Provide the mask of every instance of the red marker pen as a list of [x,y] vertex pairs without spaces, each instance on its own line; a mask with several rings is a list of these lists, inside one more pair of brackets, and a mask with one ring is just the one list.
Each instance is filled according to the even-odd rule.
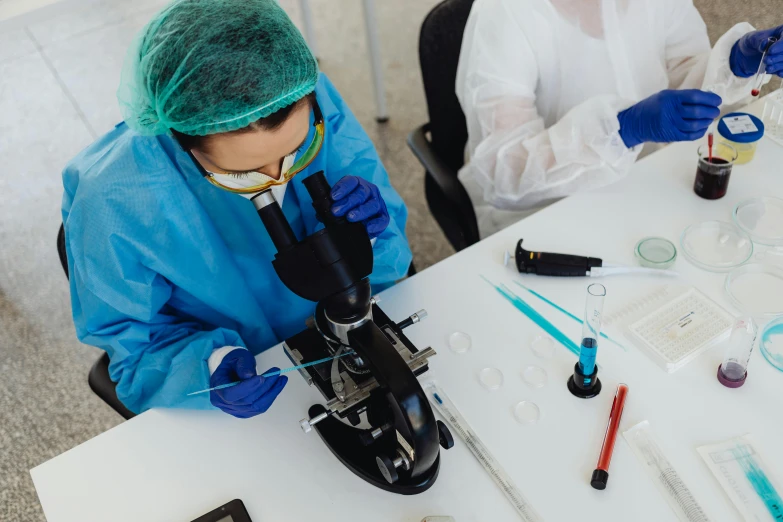
[[605,489],[608,481],[608,471],[616,439],[625,401],[628,391],[628,385],[620,383],[618,387],[612,406],[605,436],[601,450],[597,466],[592,475],[591,480],[591,486],[599,490]]

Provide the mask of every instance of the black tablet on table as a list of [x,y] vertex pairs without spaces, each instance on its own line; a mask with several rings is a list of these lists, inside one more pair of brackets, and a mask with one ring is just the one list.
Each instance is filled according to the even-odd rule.
[[246,509],[241,500],[235,499],[220,507],[194,520],[193,522],[252,522]]

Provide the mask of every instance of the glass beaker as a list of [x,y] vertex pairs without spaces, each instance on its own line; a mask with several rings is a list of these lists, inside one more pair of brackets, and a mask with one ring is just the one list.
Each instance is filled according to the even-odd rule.
[[711,200],[720,199],[726,194],[733,166],[737,158],[738,154],[735,148],[725,142],[718,142],[713,145],[712,161],[710,161],[708,145],[703,145],[698,148],[699,159],[694,186],[694,192],[702,198]]

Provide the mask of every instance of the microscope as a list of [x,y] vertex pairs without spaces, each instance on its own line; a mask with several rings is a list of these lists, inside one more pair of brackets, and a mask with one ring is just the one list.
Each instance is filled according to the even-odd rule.
[[333,356],[332,361],[298,369],[303,378],[318,389],[327,403],[313,405],[300,425],[306,434],[314,428],[333,454],[356,475],[381,489],[400,494],[419,494],[432,486],[439,472],[439,446],[449,450],[453,445],[453,439],[446,425],[437,420],[416,377],[428,370],[428,359],[436,353],[430,346],[419,351],[402,331],[427,316],[423,310],[396,324],[378,306],[378,300],[372,296],[369,279],[373,266],[372,244],[363,224],[350,222],[331,213],[330,186],[321,170],[303,181],[317,215],[325,227],[299,242],[270,190],[259,193],[252,200],[277,250],[272,264],[280,280],[298,296],[317,303],[315,313],[303,331],[285,340],[283,347],[288,357],[298,366]]

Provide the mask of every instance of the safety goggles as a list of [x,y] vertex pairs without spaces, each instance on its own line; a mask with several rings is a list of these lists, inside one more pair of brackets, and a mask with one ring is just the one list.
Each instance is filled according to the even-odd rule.
[[254,194],[268,189],[274,186],[283,185],[311,164],[320,151],[324,142],[325,126],[323,116],[317,101],[313,99],[314,124],[315,130],[312,140],[304,152],[294,160],[295,154],[286,156],[283,161],[283,170],[279,179],[274,179],[260,172],[252,171],[242,175],[240,179],[237,175],[216,173],[204,171],[205,178],[212,184],[227,191],[238,194]]

